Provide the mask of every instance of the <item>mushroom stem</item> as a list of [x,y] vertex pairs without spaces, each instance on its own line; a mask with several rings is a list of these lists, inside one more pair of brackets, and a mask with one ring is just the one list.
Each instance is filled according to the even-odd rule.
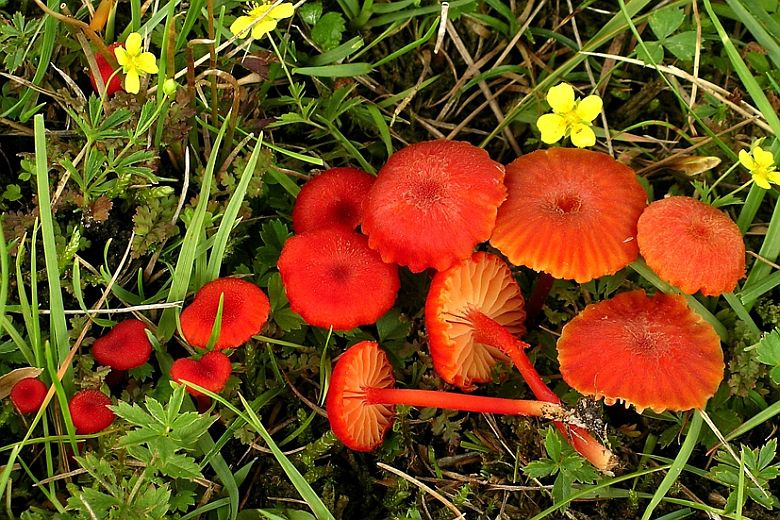
[[526,324],[529,329],[535,325],[538,316],[549,294],[555,279],[548,273],[541,271],[533,288],[526,305]]
[[[561,403],[560,399],[543,381],[526,354],[525,349],[529,345],[517,339],[507,330],[497,322],[476,309],[472,309],[468,314],[468,319],[472,323],[475,333],[475,340],[479,342],[499,349],[510,358],[536,397],[541,400],[557,404]],[[607,472],[614,468],[617,463],[616,457],[584,428],[576,425],[567,425],[560,421],[555,421],[555,425],[573,448],[600,470]]]
[[519,400],[460,394],[456,393],[411,389],[381,388],[366,388],[366,400],[367,404],[400,405],[457,410],[467,412],[490,413],[506,415],[519,415],[540,417],[557,420],[563,420],[567,414],[564,408],[560,404],[533,400]]

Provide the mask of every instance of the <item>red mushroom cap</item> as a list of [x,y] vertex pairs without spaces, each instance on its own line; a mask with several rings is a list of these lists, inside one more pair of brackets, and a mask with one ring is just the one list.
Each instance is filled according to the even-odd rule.
[[393,306],[400,283],[396,266],[384,263],[377,252],[369,248],[366,237],[357,233],[337,228],[333,228],[298,235],[288,239],[284,246],[278,262],[279,269],[291,309],[301,315],[306,322],[312,325],[326,328],[332,326],[334,330],[349,330],[358,326],[374,323]]
[[426,301],[425,318],[431,354],[435,370],[444,380],[465,390],[472,390],[476,388],[474,384],[491,381],[493,368],[499,360],[510,365],[509,359],[498,349],[476,341],[474,328],[468,317],[471,310],[476,309],[505,327],[512,334],[521,335],[525,332],[524,323],[525,319],[524,302],[520,289],[506,263],[494,254],[479,252],[434,276]]
[[270,312],[270,302],[264,292],[253,283],[237,278],[228,277],[214,280],[203,285],[190,305],[183,310],[180,316],[182,333],[189,344],[201,348],[206,348],[216,319],[220,298],[224,293],[220,332],[214,347],[217,350],[238,347],[260,331],[267,320]]
[[[232,372],[232,367],[229,358],[220,351],[212,351],[207,353],[199,360],[185,358],[176,360],[171,367],[170,372],[171,379],[179,383],[183,380],[193,383],[215,393],[219,393],[225,386]],[[205,394],[187,386],[187,391],[194,396],[201,396]]]
[[121,322],[114,326],[109,333],[96,340],[92,349],[92,354],[95,360],[102,365],[111,367],[116,370],[127,370],[141,366],[148,361],[152,351],[152,346],[146,333],[147,327],[142,321],[135,319],[130,319]]
[[639,290],[620,294],[612,299],[590,305],[564,327],[557,344],[561,375],[566,382],[580,393],[604,399],[609,405],[621,399],[627,404],[634,404],[639,411],[649,407],[658,413],[666,410],[681,411],[693,408],[702,409],[717,389],[723,377],[724,363],[719,338],[711,326],[689,308],[683,296],[658,293],[652,297],[647,297],[644,291]]
[[392,367],[384,351],[375,342],[363,341],[349,348],[338,360],[334,368],[330,382],[326,403],[327,414],[333,431],[342,443],[352,450],[368,452],[373,450],[381,444],[386,433],[393,424],[396,406],[379,404],[367,404],[365,400],[366,388],[391,388],[395,383]]
[[637,180],[633,170],[602,153],[579,149],[553,148],[523,155],[507,166],[506,184],[509,196],[499,210],[491,244],[505,254],[512,264],[527,266],[537,271],[543,271],[558,279],[573,279],[581,283],[619,271],[638,256],[638,248],[635,240],[637,221],[646,204],[646,193]]
[[379,173],[366,202],[362,229],[369,237],[369,246],[379,251],[385,262],[402,264],[415,273],[430,267],[443,271],[457,261],[469,257],[477,244],[486,241],[490,236],[495,223],[497,208],[505,199],[506,191],[503,185],[504,167],[490,158],[487,152],[468,143],[444,140],[436,140],[410,145],[392,155]]
[[292,212],[293,228],[296,234],[332,227],[341,227],[352,231],[362,222],[364,202],[375,178],[366,172],[356,168],[343,167],[330,169],[314,177],[305,184],[298,195]]
[[37,378],[25,378],[17,382],[12,388],[10,394],[10,399],[19,413],[24,414],[28,414],[37,412],[41,406],[48,390],[45,384]]
[[[122,85],[122,76],[120,72],[111,77],[114,72],[114,70],[103,55],[98,51],[95,55],[95,59],[104,84],[106,84],[106,95],[108,96],[112,95],[118,91],[123,90]],[[94,91],[100,94],[96,82],[91,72],[90,71],[89,78]],[[109,44],[108,49],[113,53],[115,48],[119,47],[123,47],[123,43],[117,43]],[[110,83],[109,78],[111,78]]]
[[83,390],[76,393],[71,399],[69,403],[69,409],[72,420],[78,434],[90,434],[99,432],[111,425],[115,418],[115,413],[106,406],[112,404],[110,397],[97,390]]
[[689,197],[675,196],[653,202],[645,210],[639,219],[637,239],[640,252],[650,268],[666,281],[676,286],[686,293],[692,294],[700,290],[705,296],[714,296],[733,291],[745,272],[745,247],[739,227],[723,212],[709,205]]

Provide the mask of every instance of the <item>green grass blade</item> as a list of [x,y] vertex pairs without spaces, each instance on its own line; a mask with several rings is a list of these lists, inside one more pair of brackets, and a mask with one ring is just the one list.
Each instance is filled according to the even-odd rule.
[[752,318],[740,299],[733,293],[725,293],[722,295],[732,308],[740,320],[741,320],[747,325],[751,332],[755,333],[756,335],[760,335],[761,331]]
[[682,445],[679,452],[664,478],[656,491],[647,507],[642,515],[641,520],[650,520],[653,512],[672,487],[679,477],[692,453],[697,443],[703,422],[702,416],[697,410],[693,415],[685,440]]
[[[58,365],[65,360],[70,350],[59,273],[57,249],[54,234],[54,225],[49,193],[49,180],[44,121],[43,115],[39,114],[34,117],[34,140],[36,160],[36,175],[37,191],[40,213],[41,229],[49,291],[50,327],[56,355],[55,359]],[[67,392],[72,391],[72,373],[69,369],[63,378],[62,383]]]
[[780,401],[776,401],[766,408],[748,420],[744,422],[725,436],[725,439],[729,441],[734,439],[769,421],[779,414],[780,414]]
[[207,272],[210,281],[219,277],[220,270],[230,234],[236,223],[236,219],[242,204],[251,179],[255,173],[255,169],[259,158],[259,154],[262,147],[262,135],[260,135],[257,140],[252,154],[241,175],[239,183],[231,197],[226,208],[217,232],[214,237],[214,241],[208,263]]
[[734,13],[739,21],[744,24],[756,40],[764,49],[769,57],[774,63],[776,68],[780,68],[780,44],[778,44],[777,36],[780,36],[780,25],[772,17],[759,3],[753,0],[725,0]]
[[[173,275],[173,280],[166,302],[170,303],[185,300],[188,291],[202,234],[210,191],[220,147],[229,123],[230,118],[226,117],[217,135],[202,178],[202,184],[199,196],[198,203],[184,237],[176,266]],[[158,337],[165,341],[172,337],[176,329],[176,308],[167,308],[162,314],[158,328]]]
[[[776,204],[774,208],[767,232],[759,252],[759,256],[771,262],[775,262],[780,254],[780,204]],[[743,291],[749,291],[756,285],[767,277],[773,268],[769,264],[758,259],[753,265],[743,286]],[[746,309],[750,310],[756,301],[742,298]]]

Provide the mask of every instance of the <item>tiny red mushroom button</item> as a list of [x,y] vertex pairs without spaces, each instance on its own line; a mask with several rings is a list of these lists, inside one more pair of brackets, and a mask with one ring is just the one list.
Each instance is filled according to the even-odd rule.
[[114,326],[109,333],[96,340],[92,348],[92,354],[95,360],[102,365],[111,367],[116,370],[127,370],[141,366],[148,361],[152,351],[152,346],[146,333],[147,327],[142,321],[135,319],[129,319],[121,322]]
[[12,388],[10,394],[10,399],[19,413],[24,414],[28,414],[37,412],[41,406],[48,390],[45,384],[37,378],[26,378],[17,382]]
[[[110,96],[123,89],[121,72],[114,74],[114,70],[105,57],[98,51],[95,55],[95,60],[102,78],[103,82],[106,86],[106,95]],[[90,71],[89,79],[94,90],[99,94],[97,84],[91,72]],[[118,47],[123,47],[123,43],[113,43],[108,46],[108,50],[114,53],[114,49]]]
[[111,425],[115,418],[114,412],[107,407],[112,404],[111,398],[97,390],[83,390],[76,393],[71,399],[69,403],[69,411],[74,425],[78,434],[91,434],[99,432]]

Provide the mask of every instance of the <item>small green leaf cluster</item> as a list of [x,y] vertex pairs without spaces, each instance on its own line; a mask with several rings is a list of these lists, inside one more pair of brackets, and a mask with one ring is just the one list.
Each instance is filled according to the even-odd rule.
[[768,333],[762,338],[760,342],[755,345],[755,356],[756,360],[763,364],[771,366],[769,375],[775,385],[780,385],[780,328],[776,328]]
[[[772,509],[780,507],[780,501],[771,492],[770,482],[780,476],[780,463],[774,463],[777,450],[777,439],[773,438],[759,449],[749,449],[743,445],[741,455],[742,461],[735,460],[733,456],[725,450],[720,450],[716,456],[718,464],[710,470],[709,477],[726,486],[732,490],[727,500],[725,511],[729,513],[737,510],[739,495],[738,491],[740,487],[744,488],[743,504],[748,498],[767,509]],[[739,474],[749,472],[754,478]]]
[[343,15],[337,12],[327,12],[323,14],[323,7],[321,2],[313,2],[302,5],[299,10],[299,14],[302,19],[307,25],[311,26],[311,31],[310,35],[313,41],[321,48],[326,51],[334,49],[341,43],[343,34],[346,29],[346,23]]
[[592,465],[574,451],[565,441],[559,432],[552,427],[549,427],[545,437],[544,445],[548,457],[533,461],[523,468],[523,472],[530,478],[540,478],[555,476],[552,491],[554,501],[559,502],[567,499],[577,490],[573,486],[574,482],[587,483],[592,483],[596,481],[599,475]]
[[676,58],[683,61],[690,61],[693,57],[696,46],[696,31],[689,30],[674,34],[683,24],[686,16],[682,8],[669,7],[655,11],[650,17],[648,22],[653,33],[658,41],[644,41],[645,48],[637,47],[637,57],[645,62],[658,64],[663,61],[665,49]]

